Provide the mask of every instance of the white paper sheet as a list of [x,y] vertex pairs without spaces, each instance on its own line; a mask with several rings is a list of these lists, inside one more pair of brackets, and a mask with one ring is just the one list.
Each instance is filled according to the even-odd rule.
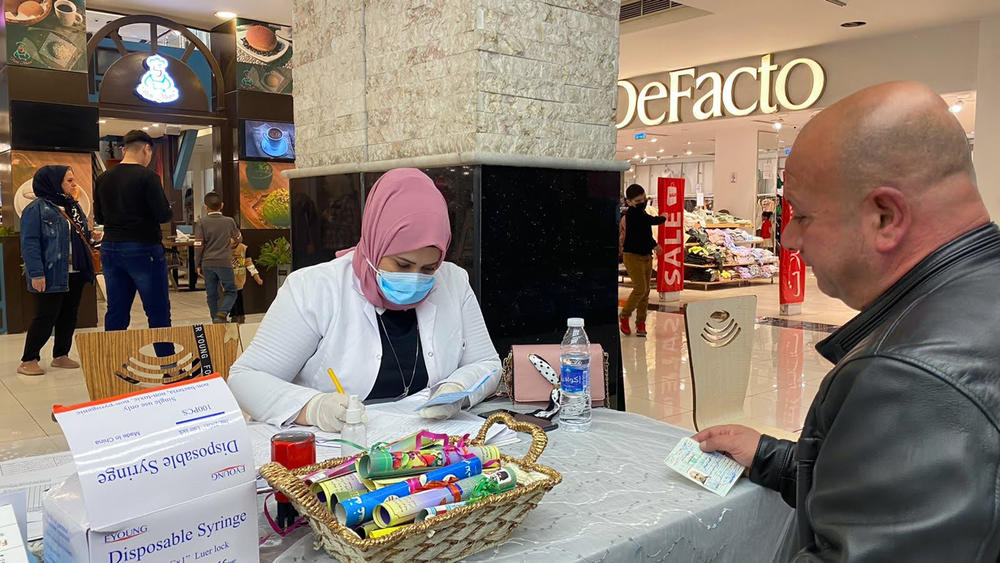
[[0,462],[0,492],[16,490],[25,490],[27,494],[28,528],[28,540],[33,541],[42,538],[42,498],[45,492],[74,473],[76,469],[70,451],[22,458]]

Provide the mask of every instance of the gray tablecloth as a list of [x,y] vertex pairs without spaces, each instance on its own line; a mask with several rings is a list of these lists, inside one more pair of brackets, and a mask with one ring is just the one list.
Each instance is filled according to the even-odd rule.
[[[538,462],[562,472],[563,482],[552,490],[503,545],[476,555],[469,561],[617,561],[740,562],[771,561],[794,514],[776,493],[761,488],[742,478],[724,499],[667,469],[662,461],[680,438],[692,432],[634,414],[597,408],[590,433],[574,434],[560,429],[550,432],[548,446]],[[283,563],[329,561],[324,552],[315,552],[309,532],[295,532],[278,545],[262,548],[262,561]],[[503,448],[503,452],[520,457],[528,450],[528,438],[521,443]]]
[[[604,561],[751,562],[772,560],[794,515],[776,493],[760,488],[743,478],[726,497],[719,497],[667,469],[662,461],[681,436],[690,435],[690,431],[637,415],[597,408],[589,434],[569,433],[561,429],[549,433],[549,443],[539,462],[560,471],[564,481],[552,490],[503,545],[476,555],[470,561]],[[307,526],[284,538],[273,536],[261,547],[262,563],[330,561],[324,552],[314,551],[311,533]],[[0,460],[66,450],[65,440],[49,438],[0,444]],[[527,437],[521,443],[503,448],[503,452],[520,457],[529,449]],[[260,516],[260,537],[266,536],[272,530]],[[490,410],[504,405],[494,402],[479,407]],[[32,551],[41,556],[41,543],[32,544]]]

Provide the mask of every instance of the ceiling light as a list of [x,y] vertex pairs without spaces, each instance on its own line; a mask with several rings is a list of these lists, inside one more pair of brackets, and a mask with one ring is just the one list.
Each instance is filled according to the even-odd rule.
[[689,141],[688,140],[687,145],[691,145],[692,143],[693,142]]
[[142,127],[142,130],[147,131],[151,130],[150,129],[150,127],[146,126],[147,127]]
[[654,137],[655,138],[651,138],[650,141],[652,143],[654,143],[658,142],[658,139]]
[[665,149],[662,149],[662,148],[657,151],[658,153],[662,153],[665,152]]
[[215,11],[215,16],[221,19],[225,20],[234,19],[237,15],[236,13],[229,11]]
[[782,129],[783,125],[780,121],[777,121],[772,124],[772,126],[776,131],[780,131]]
[[691,155],[694,153],[689,149],[684,153],[687,155]]
[[99,119],[98,122],[98,124],[106,124],[107,122],[107,120],[105,119]]
[[161,125],[158,123],[152,123],[151,126],[154,127],[158,127]]
[[634,147],[630,145],[628,145],[624,147],[626,151],[631,151],[633,148]]
[[641,156],[638,153],[634,155],[634,158],[638,159]]
[[863,26],[868,23],[864,21],[851,21],[847,22],[841,24],[840,23],[841,27],[848,28],[854,28]]
[[957,101],[957,102],[949,107],[949,111],[954,114],[959,114],[957,113],[961,112],[964,107],[962,101]]

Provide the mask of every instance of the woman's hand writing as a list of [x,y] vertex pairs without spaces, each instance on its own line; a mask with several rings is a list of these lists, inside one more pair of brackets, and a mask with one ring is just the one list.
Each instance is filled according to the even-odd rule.
[[[297,423],[318,427],[324,432],[340,432],[346,423],[346,417],[349,400],[347,395],[340,393],[324,393],[315,396],[304,406],[296,420]],[[363,420],[367,423],[367,416],[362,409]]]

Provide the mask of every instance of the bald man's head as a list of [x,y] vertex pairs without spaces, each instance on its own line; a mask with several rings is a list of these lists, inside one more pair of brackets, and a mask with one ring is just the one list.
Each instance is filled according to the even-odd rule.
[[939,95],[923,84],[912,82],[891,82],[864,89],[834,104],[818,116],[817,123],[807,125],[803,133],[814,126],[829,137],[834,152],[832,164],[842,189],[853,188],[857,194],[879,186],[890,186],[915,194],[954,175],[966,175],[974,185],[975,174],[968,142],[964,129]]
[[924,85],[911,82],[892,82],[864,89],[823,110],[804,127],[785,166],[785,196],[793,207],[793,219],[782,234],[782,245],[800,251],[816,276],[821,290],[856,308],[863,308],[927,254],[963,233],[990,220],[975,184],[975,176],[965,132],[939,95]]

